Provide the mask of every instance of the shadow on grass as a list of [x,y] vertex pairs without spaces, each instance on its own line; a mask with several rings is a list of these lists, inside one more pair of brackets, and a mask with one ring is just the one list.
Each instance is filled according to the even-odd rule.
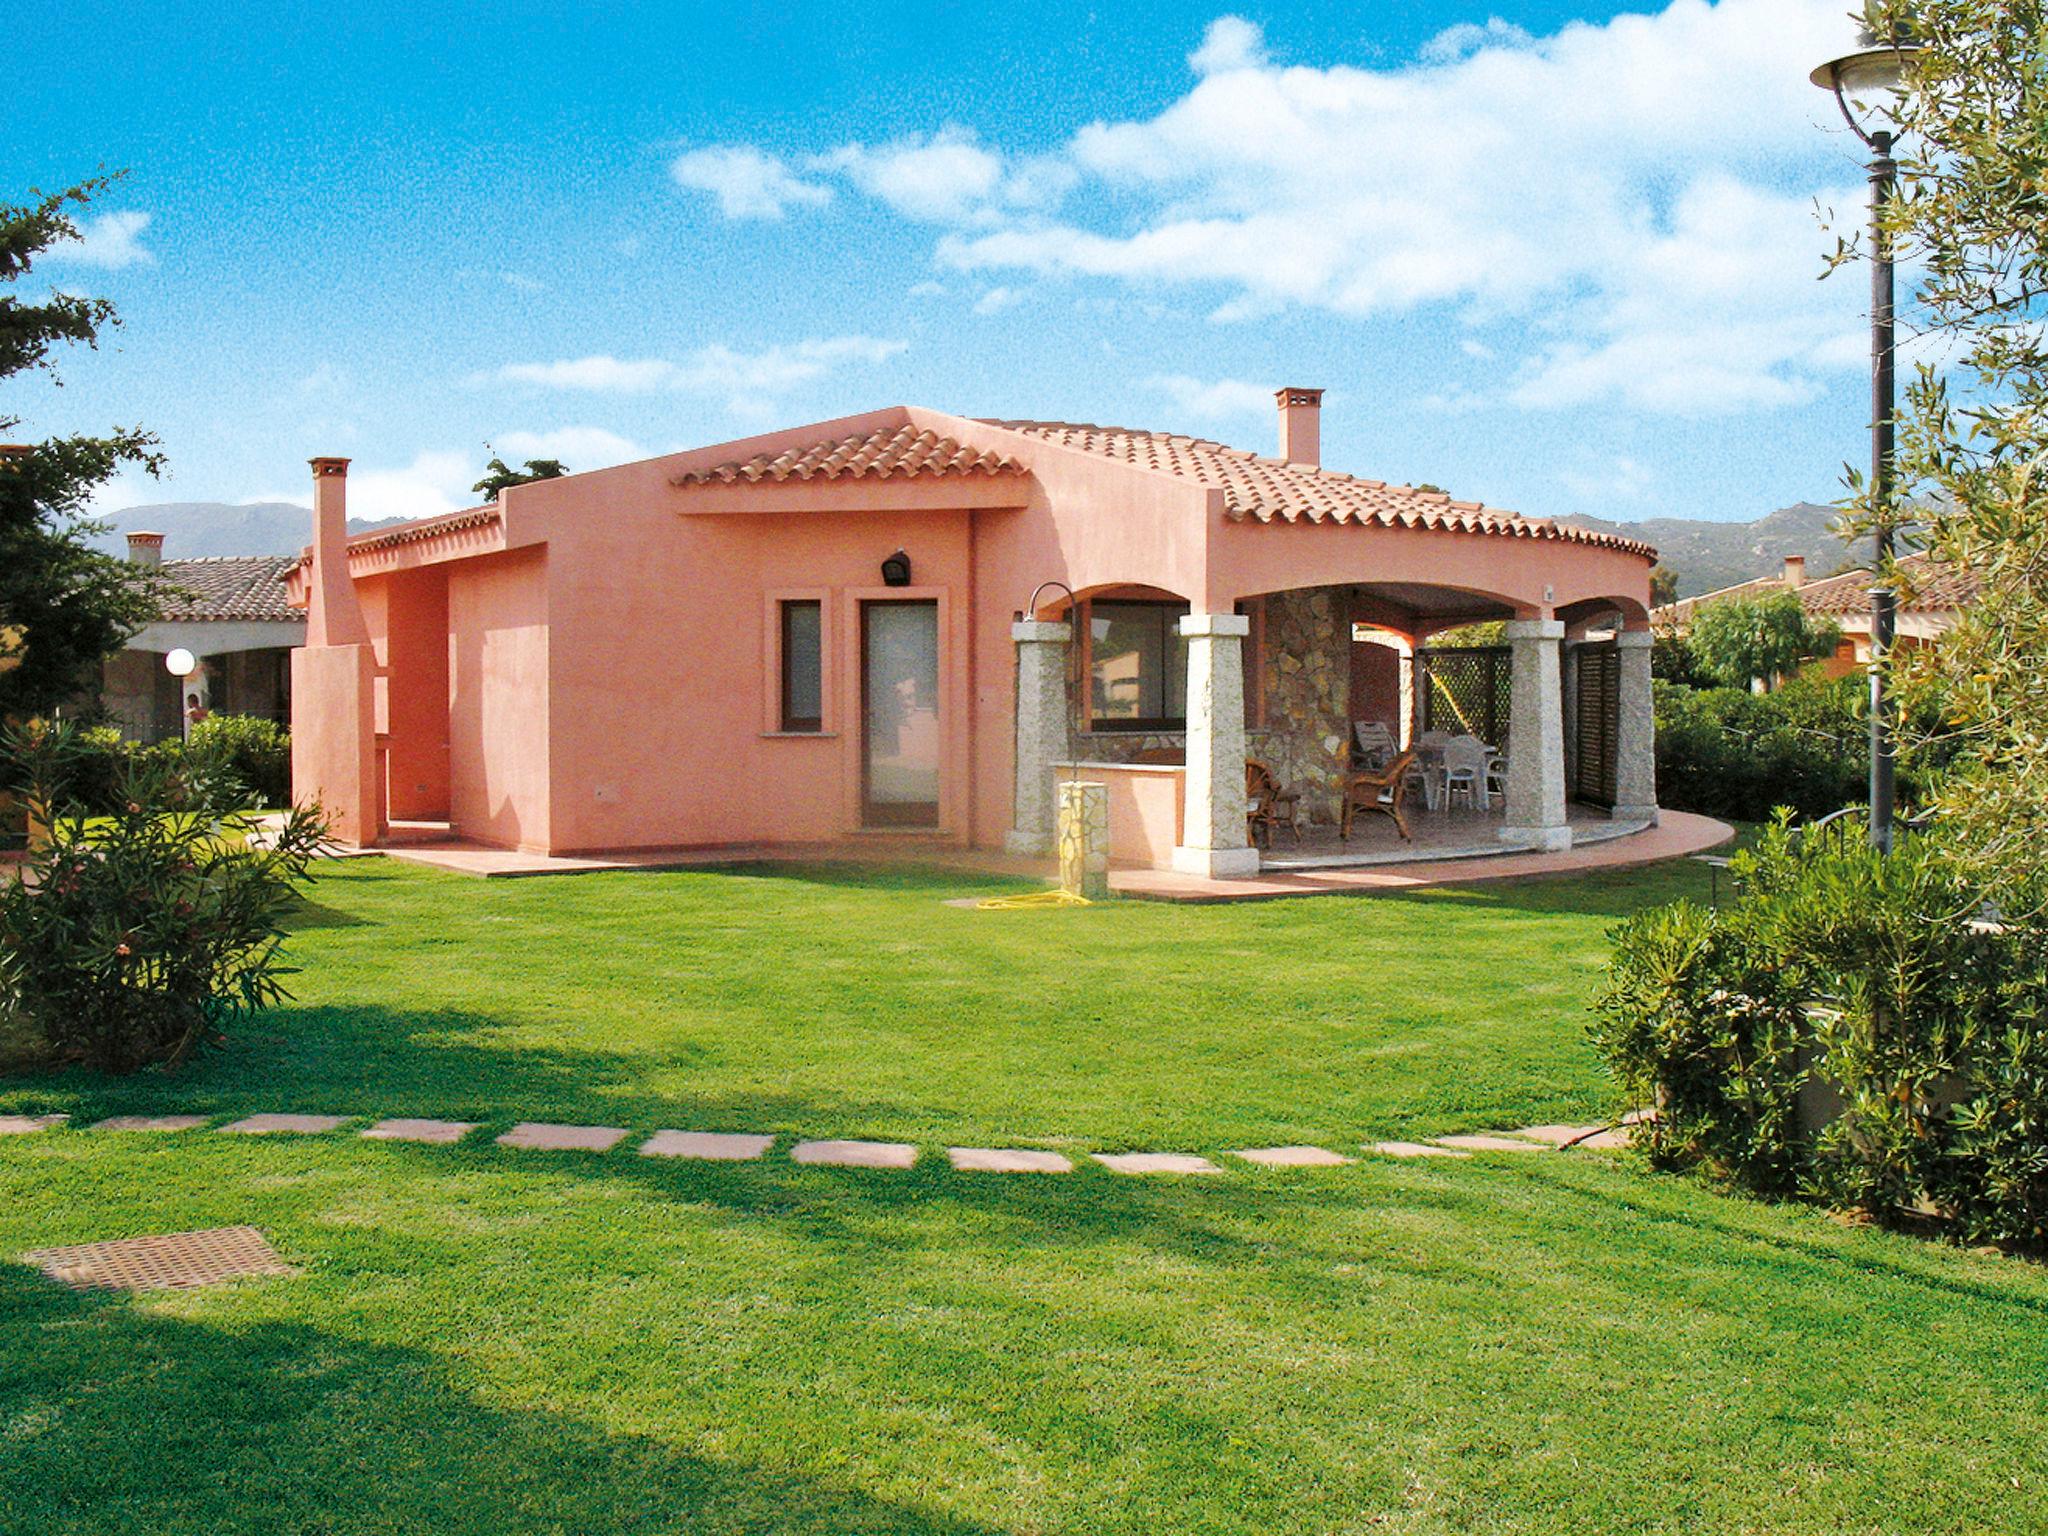
[[929,892],[935,896],[1043,889],[1046,882],[1029,877],[941,865],[886,862],[864,864],[844,860],[741,862],[703,866],[703,872],[779,881],[826,888],[850,888],[911,894]]
[[9,1529],[50,1533],[411,1532],[450,1536],[505,1536],[544,1532],[593,1536],[675,1530],[919,1536],[994,1536],[990,1527],[881,1500],[822,1476],[707,1461],[648,1437],[611,1433],[559,1411],[488,1406],[454,1385],[441,1362],[425,1351],[359,1342],[303,1326],[265,1321],[221,1329],[150,1311],[122,1297],[72,1294],[21,1266],[0,1265],[0,1392],[7,1405],[7,1455],[0,1458],[0,1501]]

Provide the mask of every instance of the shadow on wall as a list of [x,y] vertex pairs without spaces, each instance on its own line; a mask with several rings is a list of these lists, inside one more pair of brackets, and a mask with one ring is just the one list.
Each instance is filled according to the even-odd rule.
[[891,1504],[820,1477],[708,1462],[650,1438],[608,1433],[560,1412],[489,1407],[453,1385],[437,1358],[424,1351],[366,1344],[290,1323],[254,1323],[223,1330],[142,1310],[124,1298],[70,1293],[20,1265],[0,1265],[0,1377],[8,1384],[8,1454],[0,1460],[0,1502],[12,1530],[205,1533],[228,1530],[435,1532],[437,1536],[512,1536],[532,1532],[616,1533],[703,1529],[909,1536],[993,1536],[990,1528]]

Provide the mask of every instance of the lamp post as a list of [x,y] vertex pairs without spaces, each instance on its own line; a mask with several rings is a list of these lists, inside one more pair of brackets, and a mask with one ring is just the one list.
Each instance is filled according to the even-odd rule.
[[1897,168],[1890,129],[1865,126],[1862,97],[1896,93],[1903,85],[1919,44],[1903,33],[1881,42],[1866,28],[1857,50],[1818,66],[1809,76],[1815,85],[1832,93],[1851,129],[1870,151],[1871,251],[1871,503],[1874,521],[1876,583],[1871,589],[1870,743],[1869,837],[1873,846],[1885,853],[1891,848],[1895,801],[1895,754],[1885,668],[1896,630],[1896,597],[1886,572],[1893,553],[1895,376],[1894,371],[1894,267],[1890,239],[1883,222],[1885,208],[1895,190]]
[[179,680],[178,695],[178,706],[182,738],[189,739],[190,731],[190,721],[185,700],[185,690],[186,681],[198,667],[198,660],[190,650],[180,647],[174,649],[165,656],[166,669]]

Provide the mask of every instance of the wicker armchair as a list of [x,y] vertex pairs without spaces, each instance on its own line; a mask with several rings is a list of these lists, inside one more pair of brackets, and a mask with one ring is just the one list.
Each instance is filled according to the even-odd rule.
[[1346,776],[1342,797],[1340,836],[1348,842],[1357,812],[1377,812],[1391,816],[1402,840],[1411,840],[1403,808],[1410,767],[1417,757],[1413,748],[1402,752],[1383,769],[1375,772],[1354,772]]
[[1292,833],[1297,844],[1302,840],[1299,825],[1299,793],[1282,787],[1270,768],[1253,758],[1246,761],[1246,783],[1248,834],[1254,846],[1271,847],[1273,828],[1284,825]]

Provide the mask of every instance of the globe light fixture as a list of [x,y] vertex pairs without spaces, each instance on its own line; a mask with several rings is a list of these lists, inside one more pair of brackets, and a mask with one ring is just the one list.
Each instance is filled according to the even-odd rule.
[[1879,97],[1895,98],[1908,87],[1920,44],[1901,30],[1882,40],[1866,27],[1856,50],[1824,63],[1810,73],[1812,83],[1832,94],[1852,132],[1873,152],[1868,167],[1871,196],[1871,455],[1870,502],[1874,527],[1875,583],[1871,589],[1869,837],[1880,851],[1890,850],[1896,798],[1895,751],[1884,667],[1896,633],[1896,595],[1888,581],[1894,545],[1894,447],[1896,406],[1894,326],[1895,280],[1891,238],[1884,225],[1885,210],[1896,189],[1897,165],[1892,155],[1894,136],[1871,105]]
[[190,649],[181,648],[172,649],[165,657],[166,668],[173,675],[182,679],[190,676],[197,669],[197,659]]

